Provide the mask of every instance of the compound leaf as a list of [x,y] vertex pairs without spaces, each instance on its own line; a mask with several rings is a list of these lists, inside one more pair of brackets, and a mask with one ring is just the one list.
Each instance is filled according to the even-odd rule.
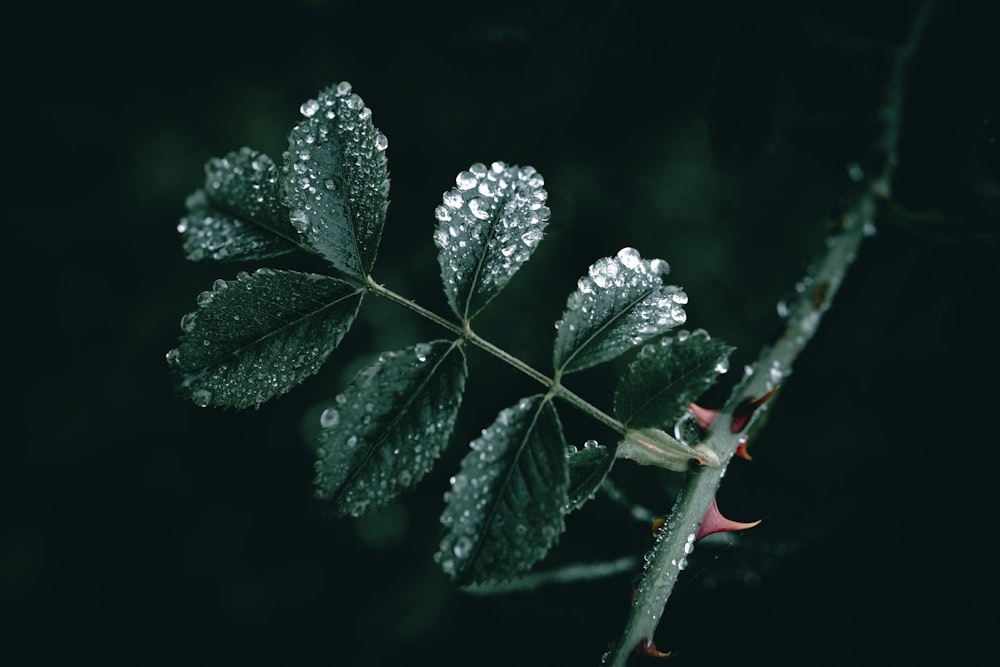
[[514,406],[501,411],[494,422],[473,442],[446,496],[447,504],[440,520],[447,530],[435,558],[445,572],[463,584],[506,580],[527,570],[547,553],[564,529],[564,512],[567,504],[568,472],[565,441],[557,413],[546,396],[538,395],[522,399]]
[[662,259],[643,260],[636,249],[625,247],[616,256],[599,259],[589,267],[588,274],[578,281],[578,289],[569,296],[563,318],[558,322],[554,350],[554,364],[558,373],[568,373],[584,369],[612,359],[634,347],[685,322],[686,315],[682,307],[687,301],[687,295],[677,287],[663,284],[662,276],[669,272],[669,265]]
[[578,509],[592,498],[611,469],[615,460],[615,452],[592,442],[588,442],[583,449],[568,451],[569,481],[567,511],[572,511]]
[[298,234],[289,221],[289,212],[283,201],[284,195],[279,181],[277,168],[268,156],[246,146],[223,157],[210,159],[205,166],[206,179],[204,187],[192,194],[186,201],[187,212],[178,225],[186,257],[190,260],[243,261],[274,257],[296,250]]
[[289,150],[284,153],[283,182],[292,225],[300,232],[306,243],[317,251],[347,278],[364,280],[370,272],[376,256],[388,205],[389,182],[385,152],[388,139],[372,125],[371,111],[357,94],[352,93],[348,81],[322,91],[317,98],[304,102],[299,109],[305,118],[289,133]]
[[283,394],[317,371],[348,330],[358,310],[362,294],[358,288],[341,280],[315,274],[261,269],[251,274],[241,272],[235,281],[217,280],[212,291],[202,292],[198,299],[199,309],[185,315],[181,322],[182,333],[179,346],[166,354],[176,376],[179,390],[199,405],[242,408],[259,405],[273,397]]
[[728,359],[734,348],[717,339],[713,339],[703,329],[691,333],[683,330],[673,337],[664,337],[657,343],[651,343],[643,347],[621,377],[614,396],[614,411],[619,420],[631,428],[639,429],[647,427],[663,428],[674,424],[694,401],[715,382],[719,375],[728,369]]
[[458,342],[440,340],[416,345],[400,352],[383,353],[376,362],[361,371],[344,393],[337,396],[335,404],[321,414],[321,442],[316,463],[315,496],[328,502],[335,513],[357,515],[386,505],[405,489],[416,484],[430,469],[448,443],[461,402],[467,374],[464,354]]
[[532,167],[507,166],[504,162],[493,162],[489,169],[481,163],[475,163],[456,177],[456,187],[443,194],[443,202],[435,211],[437,225],[434,234],[445,292],[452,310],[462,321],[468,321],[502,290],[522,264],[526,262],[542,238],[550,213],[545,203],[547,197],[542,176]]

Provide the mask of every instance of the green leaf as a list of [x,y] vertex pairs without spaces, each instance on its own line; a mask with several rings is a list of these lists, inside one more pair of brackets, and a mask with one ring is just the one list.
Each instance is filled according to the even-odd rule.
[[446,495],[447,505],[440,519],[447,532],[435,557],[445,572],[462,584],[505,580],[525,571],[544,556],[564,529],[564,511],[567,505],[568,471],[565,442],[557,413],[546,396],[537,395],[519,401],[515,406],[501,411],[495,421],[475,440],[461,464],[460,472],[453,477],[451,489]]
[[558,373],[568,373],[584,369],[615,358],[632,348],[685,322],[686,315],[682,307],[687,301],[687,295],[677,287],[663,284],[662,276],[669,272],[669,265],[661,259],[643,260],[636,249],[625,247],[616,256],[601,258],[589,267],[588,275],[578,280],[578,288],[568,299],[563,317],[558,323],[554,351],[554,364]]
[[357,94],[352,93],[348,81],[321,91],[318,98],[306,101],[300,108],[304,118],[289,134],[289,150],[284,154],[283,181],[292,224],[301,233],[307,244],[324,256],[336,269],[352,279],[365,279],[372,269],[386,216],[389,186],[386,156],[387,139],[372,124],[371,111]]
[[615,452],[588,440],[583,449],[576,450],[572,448],[568,453],[569,481],[567,511],[572,511],[578,509],[593,497],[610,471],[615,461]]
[[522,264],[526,262],[542,238],[550,213],[545,203],[547,197],[542,176],[532,167],[508,166],[502,162],[493,162],[489,168],[478,162],[456,176],[456,187],[443,194],[443,203],[434,211],[438,221],[434,234],[445,292],[452,310],[463,321],[469,321],[502,290]]
[[261,269],[251,274],[241,272],[235,281],[216,280],[212,291],[202,292],[198,298],[199,309],[184,316],[181,322],[182,333],[179,346],[167,353],[181,392],[199,405],[243,408],[259,405],[273,397],[283,394],[316,372],[350,327],[360,304],[362,291],[344,281],[316,274]]
[[186,202],[188,213],[178,224],[187,260],[241,261],[263,259],[281,255],[295,250],[298,234],[289,222],[289,211],[285,206],[276,166],[267,155],[245,147],[220,158],[213,158],[205,165],[206,185],[191,195]]
[[401,352],[383,353],[375,363],[362,370],[344,393],[337,396],[335,405],[321,414],[322,440],[316,464],[315,493],[317,498],[328,501],[336,513],[357,515],[386,505],[405,489],[416,484],[429,471],[448,443],[461,402],[467,374],[464,354],[458,342],[440,340],[416,345]]
[[703,329],[690,333],[682,330],[674,337],[667,337],[643,347],[622,376],[616,389],[614,400],[614,411],[619,420],[631,428],[657,427],[662,428],[671,427],[685,412],[690,405],[715,382],[719,375],[728,369],[728,358],[734,349],[718,339],[713,339]]

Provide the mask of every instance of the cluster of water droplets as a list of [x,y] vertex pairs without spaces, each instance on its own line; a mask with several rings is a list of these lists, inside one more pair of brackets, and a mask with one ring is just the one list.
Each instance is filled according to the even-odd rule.
[[289,249],[278,237],[262,233],[250,220],[272,227],[287,227],[288,212],[284,205],[276,167],[267,155],[246,147],[220,158],[213,158],[205,165],[206,177],[205,186],[188,197],[186,201],[187,215],[180,219],[177,229],[182,236],[186,256],[193,261],[208,259],[220,261],[238,258],[258,258],[272,255]]
[[[615,257],[601,258],[589,267],[588,274],[578,281],[577,288],[568,298],[563,318],[554,324],[557,330],[556,349],[557,367],[571,356],[579,352],[582,345],[592,343],[605,349],[605,353],[597,352],[595,364],[684,323],[687,317],[683,307],[688,301],[688,297],[679,287],[663,284],[663,276],[669,273],[669,264],[661,259],[644,260],[635,248],[627,247],[620,250]],[[603,333],[600,341],[593,339],[592,334],[599,329]]]
[[510,166],[498,161],[488,166],[477,162],[456,176],[456,187],[444,193],[441,204],[434,210],[437,221],[433,239],[438,249],[442,275],[450,300],[459,301],[468,297],[468,292],[481,289],[493,293],[503,286],[531,254],[542,238],[550,213],[543,177],[531,166]]
[[[566,479],[557,479],[556,471],[530,465],[540,457],[544,458],[541,452],[526,452],[512,472],[508,465],[539,408],[540,397],[522,399],[513,407],[502,410],[496,419],[471,445],[471,450],[464,458],[459,472],[451,478],[451,489],[444,494],[447,505],[441,517],[446,533],[434,558],[446,574],[457,578],[472,568],[474,578],[505,579],[519,573],[544,556],[562,531]],[[500,483],[507,485],[503,489],[495,488]],[[474,555],[477,562],[470,563]]]
[[438,341],[433,343],[421,343],[402,351],[382,353],[375,362],[361,371],[349,387],[320,415],[321,441],[317,456],[315,484],[317,497],[335,500],[342,512],[357,516],[387,504],[402,491],[418,482],[431,468],[448,442],[459,406],[464,377],[449,376],[439,383],[427,377],[434,372],[447,374],[454,364],[446,369],[435,365],[446,354],[460,355],[448,342]]
[[299,108],[304,118],[289,134],[289,148],[284,154],[284,185],[291,224],[311,245],[319,250],[340,268],[360,275],[369,269],[379,241],[388,202],[389,184],[385,153],[389,141],[372,124],[372,112],[346,81],[321,92],[318,98],[307,100]]
[[184,315],[180,320],[181,344],[166,353],[166,362],[179,372],[181,388],[186,390],[196,404],[243,407],[256,406],[287,390],[318,370],[349,327],[356,301],[337,307],[323,309],[321,317],[312,311],[318,306],[344,296],[344,284],[327,277],[261,268],[252,273],[240,271],[235,280],[216,279],[211,290],[202,291],[196,298],[198,309]]

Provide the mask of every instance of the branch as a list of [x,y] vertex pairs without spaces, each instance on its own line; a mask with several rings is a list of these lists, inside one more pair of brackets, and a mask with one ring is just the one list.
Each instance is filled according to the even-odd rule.
[[931,3],[925,0],[915,16],[909,37],[897,51],[894,66],[886,86],[886,97],[879,114],[884,126],[880,144],[885,156],[882,172],[866,184],[846,213],[833,222],[834,234],[826,240],[825,251],[810,273],[796,284],[796,299],[789,305],[785,333],[772,346],[764,348],[743,379],[735,388],[706,433],[705,443],[715,451],[723,463],[718,467],[699,467],[691,471],[666,522],[660,531],[638,586],[623,635],[604,662],[615,667],[624,667],[630,656],[640,647],[654,647],[653,636],[678,576],[685,566],[703,519],[710,507],[726,468],[738,447],[759,430],[769,405],[759,399],[772,393],[791,372],[794,361],[810,341],[842,282],[863,240],[873,232],[879,203],[889,197],[891,182],[897,163],[897,150],[901,131],[905,73],[928,19]]

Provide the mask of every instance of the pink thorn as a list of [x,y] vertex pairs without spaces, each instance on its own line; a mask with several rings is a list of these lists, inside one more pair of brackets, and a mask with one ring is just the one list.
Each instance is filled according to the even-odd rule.
[[735,454],[736,455],[749,461],[753,459],[752,458],[748,451],[748,447],[747,438],[745,434],[739,438]]
[[693,403],[689,405],[689,409],[702,429],[707,430],[715,419],[719,412],[718,410],[703,408]]
[[775,387],[761,398],[757,399],[749,397],[736,407],[732,414],[730,426],[730,432],[734,434],[742,431],[758,408],[774,396],[779,387]]
[[718,509],[716,501],[714,497],[695,535],[695,540],[699,540],[708,535],[719,532],[724,532],[749,529],[759,524],[760,520],[748,523],[733,521],[724,517]]
[[643,638],[639,643],[636,649],[636,653],[642,655],[659,658],[666,658],[672,655],[672,652],[663,652],[658,649],[653,641]]

